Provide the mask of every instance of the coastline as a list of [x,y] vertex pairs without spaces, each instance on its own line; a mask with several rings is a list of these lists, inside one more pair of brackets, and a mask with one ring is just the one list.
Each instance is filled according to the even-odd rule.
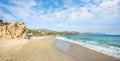
[[[9,60],[14,61],[120,61],[120,60],[114,58],[106,55],[102,53],[95,51],[89,49],[74,43],[67,41],[62,40],[58,40],[53,36],[48,36],[44,37],[36,37],[29,39],[31,40],[25,40],[27,39],[23,40],[11,40],[3,41],[6,43],[1,42],[3,40],[0,40],[0,45],[1,43],[0,48],[0,61],[11,61]],[[5,45],[9,46],[10,47],[5,47]],[[1,51],[5,51],[4,52],[5,53],[1,52]],[[7,51],[6,51],[3,50],[7,49]],[[1,45],[3,44],[4,46]]]
[[82,61],[80,60],[85,61],[120,61],[120,59],[119,58],[115,58],[111,56],[109,56],[101,52],[93,50],[87,47],[81,45],[77,42],[69,40],[58,38],[56,38],[56,40],[55,47],[59,50],[63,52],[68,54],[69,55],[73,56],[74,57],[79,61]]

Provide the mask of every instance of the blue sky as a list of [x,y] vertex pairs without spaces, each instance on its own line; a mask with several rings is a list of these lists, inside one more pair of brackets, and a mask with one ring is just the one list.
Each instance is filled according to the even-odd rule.
[[58,31],[73,31],[86,32],[99,33],[116,34],[120,34],[120,0],[0,0],[0,19],[4,20],[4,22],[25,22],[26,26],[29,28],[34,29],[45,28]]

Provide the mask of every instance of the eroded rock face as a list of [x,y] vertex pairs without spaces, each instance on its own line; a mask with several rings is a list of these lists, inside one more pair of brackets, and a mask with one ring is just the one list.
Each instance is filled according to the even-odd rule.
[[15,22],[17,23],[12,23],[8,25],[2,26],[0,28],[0,38],[8,38],[12,39],[19,38],[25,38],[26,36],[26,27],[24,23],[20,22]]

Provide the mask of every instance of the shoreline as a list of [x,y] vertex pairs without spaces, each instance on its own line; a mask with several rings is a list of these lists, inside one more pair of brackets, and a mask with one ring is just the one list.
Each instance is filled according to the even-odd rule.
[[[55,46],[58,50],[59,50],[63,52],[69,54],[67,55],[71,55],[75,57],[78,61],[82,59],[83,59],[83,61],[85,60],[86,61],[100,61],[98,60],[105,61],[120,61],[120,59],[118,58],[112,57],[114,56],[109,56],[101,52],[91,49],[80,44],[78,44],[80,43],[75,41],[69,40],[58,38],[55,39],[57,40]],[[84,58],[86,57],[89,56],[87,59]],[[96,57],[97,56],[99,57]]]
[[[0,45],[1,43],[0,47],[0,61],[11,61],[9,60],[14,61],[120,61],[120,60],[114,58],[98,52],[91,50],[87,48],[74,43],[72,43],[68,41],[61,40],[57,40],[56,37],[52,36],[47,36],[43,37],[36,37],[32,38],[29,40],[24,40],[22,39],[18,40],[14,39],[16,40],[10,40],[4,41],[0,40]],[[1,51],[5,51],[2,49],[4,49],[8,50],[4,52],[5,53],[1,52]]]

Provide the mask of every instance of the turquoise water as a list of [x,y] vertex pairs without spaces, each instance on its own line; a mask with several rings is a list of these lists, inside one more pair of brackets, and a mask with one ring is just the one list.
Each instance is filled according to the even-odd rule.
[[63,36],[66,38],[71,39],[75,41],[83,42],[93,44],[105,46],[107,47],[108,46],[112,46],[120,48],[120,35],[101,35],[97,36],[91,35],[93,36],[88,35],[90,36]]
[[88,48],[102,53],[106,54],[106,55],[114,57],[120,59],[120,35],[88,35],[86,36],[69,36],[55,37],[59,40],[70,41],[70,42],[79,44],[80,45]]

